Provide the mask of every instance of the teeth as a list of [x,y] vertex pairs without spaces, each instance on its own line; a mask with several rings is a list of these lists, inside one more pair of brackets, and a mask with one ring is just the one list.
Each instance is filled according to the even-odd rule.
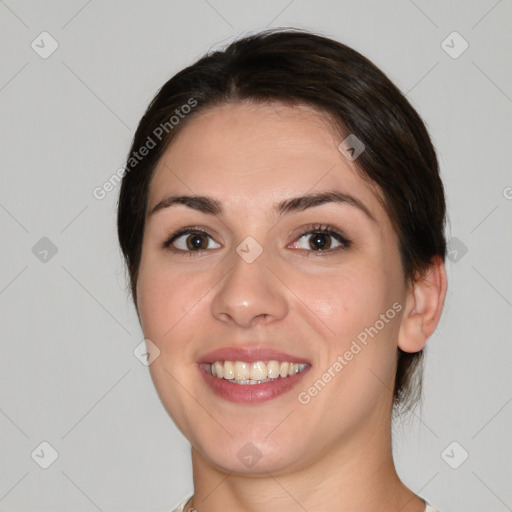
[[224,366],[219,362],[215,362],[212,366],[212,373],[213,375],[218,377],[221,378],[224,376]]
[[[235,378],[234,371],[234,366],[233,362],[229,361],[225,361],[224,363],[223,372],[223,378],[227,379],[228,380],[232,380]],[[222,363],[218,363],[221,364],[222,366]]]
[[255,362],[251,364],[250,371],[250,379],[255,381],[262,380],[267,378],[267,369],[264,362]]
[[236,361],[234,364],[235,381],[244,381],[249,379],[250,372],[248,363]]
[[216,361],[205,366],[207,370],[213,377],[222,378],[232,381],[238,384],[256,384],[294,375],[304,370],[308,365],[304,363],[279,362],[275,360],[272,360],[267,362],[261,361],[250,363],[239,361]]
[[268,377],[271,378],[277,378],[279,375],[280,366],[278,361],[273,360],[268,362],[267,367]]

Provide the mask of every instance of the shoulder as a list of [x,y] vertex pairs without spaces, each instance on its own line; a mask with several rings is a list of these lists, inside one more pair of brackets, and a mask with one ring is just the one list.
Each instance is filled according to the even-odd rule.
[[[188,497],[173,509],[169,512],[183,512],[184,509],[186,504],[187,504],[191,497]],[[439,510],[433,507],[429,504],[427,502],[426,507],[424,512],[440,512]]]
[[[184,500],[177,506],[168,512],[182,512],[185,507],[185,506],[189,501],[192,496],[190,496]],[[428,503],[427,503],[425,508],[425,512],[441,512],[441,511],[434,507]]]
[[[186,505],[191,498],[191,496],[189,496],[173,509],[168,512],[183,512],[184,509]],[[430,512],[432,511],[427,511]]]

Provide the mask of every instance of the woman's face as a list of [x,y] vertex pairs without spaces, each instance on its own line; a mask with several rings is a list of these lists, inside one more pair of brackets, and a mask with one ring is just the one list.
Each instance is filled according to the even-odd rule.
[[[307,466],[336,449],[354,450],[380,435],[389,436],[388,425],[396,367],[397,340],[407,293],[396,234],[375,192],[356,172],[354,163],[338,147],[342,140],[320,114],[308,107],[235,103],[204,111],[180,132],[161,159],[151,183],[137,290],[137,305],[145,337],[161,351],[149,368],[163,405],[201,458],[216,467],[240,473],[286,472]],[[200,196],[214,203],[199,199],[175,202],[174,196]],[[221,378],[206,373],[212,364],[226,376]],[[295,363],[290,376],[276,378],[279,372],[290,373],[289,362]],[[267,379],[269,368],[272,381],[255,384],[246,381]],[[316,201],[306,198],[329,192]],[[191,232],[173,235],[187,227]]]

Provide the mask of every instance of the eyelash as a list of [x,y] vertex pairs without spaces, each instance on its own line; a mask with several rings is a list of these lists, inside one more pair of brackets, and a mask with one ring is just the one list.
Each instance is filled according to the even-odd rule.
[[[308,257],[313,254],[317,256],[323,256],[347,249],[351,246],[351,241],[344,235],[331,225],[319,224],[307,227],[296,239],[297,241],[306,235],[321,234],[330,236],[340,243],[341,245],[333,249],[321,250],[314,250],[298,249],[306,252]],[[185,254],[191,257],[194,253],[198,254],[212,249],[206,249],[194,251],[178,249],[172,246],[173,242],[182,236],[186,234],[192,235],[197,234],[204,234],[211,238],[207,231],[199,227],[185,227],[172,234],[167,240],[162,243],[162,248],[176,253]]]

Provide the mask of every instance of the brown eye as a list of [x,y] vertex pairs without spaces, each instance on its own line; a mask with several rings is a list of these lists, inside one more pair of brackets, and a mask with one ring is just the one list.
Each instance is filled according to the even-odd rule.
[[208,242],[207,237],[203,234],[194,234],[186,236],[186,245],[189,250],[197,250],[195,249],[203,250],[208,248]]
[[309,252],[327,252],[331,253],[336,251],[339,249],[347,249],[350,245],[350,241],[337,231],[327,226],[314,226],[308,231],[302,234],[294,245],[296,248],[305,250]]
[[309,240],[309,245],[311,249],[316,250],[326,250],[330,248],[332,243],[331,236],[327,234],[323,233],[314,233]]
[[171,250],[186,252],[197,252],[220,247],[207,233],[197,229],[183,229],[174,234],[163,244],[164,248],[173,249]]

